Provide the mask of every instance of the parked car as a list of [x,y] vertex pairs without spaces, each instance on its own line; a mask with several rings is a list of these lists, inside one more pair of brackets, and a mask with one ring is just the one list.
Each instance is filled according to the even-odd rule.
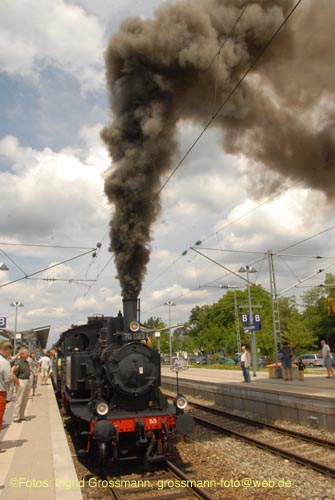
[[199,355],[195,357],[195,363],[201,365],[207,364],[211,364],[213,361],[205,356],[201,355]]
[[335,365],[335,355],[334,353],[330,353],[331,361],[332,366],[334,367]]
[[324,362],[323,357],[319,354],[303,354],[301,355],[296,357],[293,362],[297,363],[299,358],[301,358],[306,367],[310,367],[323,366]]
[[258,359],[258,365],[261,366],[265,366],[267,362],[265,357],[263,356],[259,356]]
[[238,352],[237,351],[234,355],[233,361],[234,359],[235,364],[239,364],[240,363],[241,355],[243,353]]
[[235,365],[235,361],[231,358],[225,357],[221,357],[217,359],[217,363],[222,364],[224,364]]

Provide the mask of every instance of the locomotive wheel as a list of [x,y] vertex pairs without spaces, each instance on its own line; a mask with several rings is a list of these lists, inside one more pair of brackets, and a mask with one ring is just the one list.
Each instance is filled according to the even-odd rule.
[[97,452],[96,454],[97,464],[100,465],[104,464],[106,460],[107,454],[107,444],[105,443],[97,443]]

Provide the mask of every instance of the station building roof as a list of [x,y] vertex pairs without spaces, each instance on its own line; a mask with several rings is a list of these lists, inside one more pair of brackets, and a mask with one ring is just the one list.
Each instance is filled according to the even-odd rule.
[[[16,332],[17,336],[16,341],[18,346],[21,345],[31,345],[35,348],[45,349],[47,344],[50,329],[50,325],[40,327],[32,328],[28,330],[20,331]],[[13,340],[15,335],[15,331],[7,329],[0,329],[0,341],[2,336],[4,340],[6,339]],[[19,339],[18,336],[22,336]]]

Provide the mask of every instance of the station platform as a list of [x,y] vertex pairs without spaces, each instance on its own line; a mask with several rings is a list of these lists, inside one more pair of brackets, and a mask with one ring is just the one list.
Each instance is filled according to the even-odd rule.
[[12,422],[13,402],[7,403],[2,430],[0,434],[0,442],[1,448],[5,448],[6,452],[0,454],[0,500],[82,500],[82,495],[65,434],[63,425],[51,382],[47,385],[38,385],[35,396],[29,399],[26,411],[26,420],[18,423]]
[[[271,419],[281,419],[324,429],[335,433],[335,378],[326,378],[326,370],[321,374],[305,374],[304,382],[294,378],[292,382],[277,378],[270,378],[268,373],[264,371],[257,372],[255,377],[251,376],[251,383],[243,383],[242,371],[236,370],[225,370],[205,368],[190,368],[178,371],[178,379],[179,391],[191,398],[212,401],[217,405],[223,406],[230,410],[239,410],[252,417],[262,416]],[[176,389],[176,372],[165,365],[162,369],[162,387],[175,393]]]

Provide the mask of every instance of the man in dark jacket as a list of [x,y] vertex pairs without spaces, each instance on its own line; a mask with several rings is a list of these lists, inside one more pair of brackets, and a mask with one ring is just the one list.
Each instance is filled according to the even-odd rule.
[[25,411],[29,396],[31,387],[30,379],[30,375],[33,371],[28,362],[28,358],[29,354],[28,349],[22,347],[19,352],[20,357],[18,361],[16,361],[12,369],[12,373],[17,376],[17,389],[15,402],[13,414],[13,422],[21,422],[22,420],[26,420],[25,415]]
[[285,372],[285,376],[284,380],[286,381],[290,380],[291,381],[293,380],[292,375],[292,364],[293,352],[290,346],[289,342],[284,342],[282,347],[279,352],[281,353],[281,357],[282,367],[284,368]]

